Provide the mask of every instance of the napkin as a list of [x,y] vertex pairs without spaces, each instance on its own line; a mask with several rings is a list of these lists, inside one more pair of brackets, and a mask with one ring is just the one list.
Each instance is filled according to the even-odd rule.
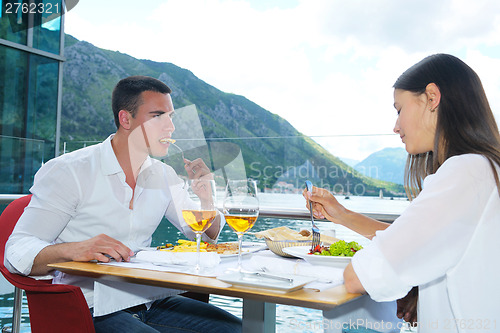
[[247,267],[257,271],[264,271],[269,273],[289,275],[296,275],[316,278],[316,282],[323,284],[329,284],[327,285],[318,289],[327,289],[339,285],[343,283],[343,268],[313,265],[300,259],[298,260],[283,259],[264,256],[254,255],[250,260]]
[[[158,265],[179,265],[192,266],[196,265],[198,253],[194,252],[180,252],[158,251],[139,251],[136,255],[135,261],[142,261],[152,263]],[[200,252],[200,266],[203,267],[209,268],[217,266],[220,262],[220,255],[214,252]]]

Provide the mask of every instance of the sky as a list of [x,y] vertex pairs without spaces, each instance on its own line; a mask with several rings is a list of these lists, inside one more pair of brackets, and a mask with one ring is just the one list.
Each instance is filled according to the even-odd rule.
[[493,0],[217,0],[81,0],[65,17],[65,32],[98,47],[128,54],[136,58],[171,63],[189,70],[200,79],[224,92],[242,95],[269,111],[286,119],[300,132],[311,137],[335,155],[344,158],[362,160],[372,153],[386,147],[405,147],[393,132],[397,114],[393,106],[393,82],[408,68],[430,54],[449,53],[459,57],[475,70],[480,77],[496,117],[500,121],[500,1]]

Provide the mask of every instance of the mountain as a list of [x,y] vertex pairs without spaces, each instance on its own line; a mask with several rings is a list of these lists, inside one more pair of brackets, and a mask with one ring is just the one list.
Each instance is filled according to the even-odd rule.
[[365,176],[402,185],[404,181],[404,169],[408,155],[405,149],[401,148],[385,148],[370,155],[365,159],[354,166],[355,169]]
[[352,167],[356,167],[354,166],[359,163],[361,162],[358,160],[353,159],[349,158],[339,157],[343,162]]
[[[276,181],[290,169],[300,167],[307,162],[309,166],[306,171],[299,174],[292,185],[297,190],[303,188],[303,180],[309,178],[330,186],[344,189],[358,187],[358,194],[378,195],[380,189],[395,195],[405,192],[400,185],[384,182],[364,176],[331,154],[313,140],[297,131],[288,121],[266,110],[243,96],[223,92],[199,79],[190,71],[170,63],[136,59],[126,54],[98,48],[88,42],[80,41],[66,34],[63,91],[61,131],[61,140],[69,150],[82,146],[82,141],[101,141],[116,130],[111,109],[111,93],[114,86],[120,79],[132,75],[145,75],[157,78],[167,84],[172,90],[172,98],[176,110],[194,104],[211,155],[220,146],[231,145],[241,152],[247,176],[257,180],[261,189],[271,189],[276,186]],[[169,162],[178,172],[182,172],[182,166]],[[220,168],[213,160],[212,169]],[[174,136],[183,131],[178,126]],[[189,128],[183,132],[189,132]]]

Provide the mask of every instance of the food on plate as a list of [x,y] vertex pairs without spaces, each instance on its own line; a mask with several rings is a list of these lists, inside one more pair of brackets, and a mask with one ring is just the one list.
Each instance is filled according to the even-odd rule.
[[[197,250],[197,245],[196,241],[185,240],[180,238],[177,242],[178,245],[176,245],[169,251],[174,252],[196,252]],[[200,242],[200,252],[206,252],[207,243],[203,242]]]
[[238,254],[238,243],[234,242],[227,242],[229,243],[211,244],[207,244],[207,252],[216,252],[219,254],[227,255]]
[[156,250],[157,249],[158,250],[162,250],[169,249],[169,250],[174,247],[174,245],[170,243],[166,243],[165,245],[157,246]]
[[[214,252],[225,255],[236,254],[238,253],[238,244],[233,242],[216,244],[210,244],[202,241],[200,244],[200,252]],[[195,241],[192,241],[180,239],[177,242],[178,245],[167,244],[164,246],[157,247],[157,250],[163,251],[180,252],[197,252],[197,245]]]
[[[281,226],[283,227],[279,227],[258,232],[253,234],[258,238],[264,238],[272,241],[295,240],[312,240],[312,233],[308,230],[302,230],[298,232],[289,228],[285,226]],[[324,244],[331,244],[339,240],[337,238],[321,234],[321,242]]]
[[343,241],[345,240],[339,240],[328,247],[319,245],[314,248],[309,254],[316,255],[333,256],[337,256],[352,257],[355,253],[363,248],[363,247],[354,241],[348,242]]

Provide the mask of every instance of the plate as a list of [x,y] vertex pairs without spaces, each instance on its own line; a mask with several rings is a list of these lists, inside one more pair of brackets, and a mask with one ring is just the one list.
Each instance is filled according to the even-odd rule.
[[[253,242],[242,242],[242,256],[263,250],[267,248],[267,246],[265,243]],[[226,255],[222,254],[220,255],[221,259],[228,258],[236,258],[238,257],[238,253],[234,254],[230,254]]]
[[314,265],[318,265],[325,266],[345,268],[351,261],[352,257],[332,256],[314,255],[308,254],[311,248],[307,246],[297,246],[295,247],[288,247],[283,249],[284,252],[288,254],[296,257],[301,258]]
[[315,278],[300,276],[274,275],[293,279],[293,282],[288,282],[254,274],[255,273],[245,273],[235,272],[216,277],[220,280],[233,285],[245,286],[246,287],[264,289],[271,289],[277,291],[288,292],[300,289],[306,284],[316,280]]

